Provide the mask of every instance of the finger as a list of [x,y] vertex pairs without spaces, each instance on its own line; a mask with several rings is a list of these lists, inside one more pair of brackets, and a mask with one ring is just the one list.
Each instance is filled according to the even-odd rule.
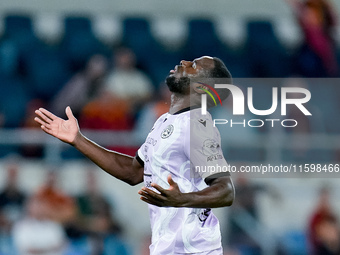
[[46,127],[50,129],[51,125],[50,127],[50,124],[49,124],[37,117],[35,117],[34,120],[41,125]]
[[162,196],[162,195],[155,192],[151,190],[146,188],[142,188],[142,190],[140,190],[139,194],[147,197],[154,198],[158,200],[164,200],[164,196]]
[[43,113],[45,115],[52,120],[54,120],[58,118],[57,116],[47,110],[43,108],[39,108],[39,111]]
[[48,117],[43,113],[39,110],[36,110],[35,112],[40,118],[41,119],[45,121],[47,123],[51,123],[53,120]]
[[178,189],[178,184],[173,180],[171,175],[168,175],[168,182],[170,186],[169,190],[170,189],[174,189],[172,188]]
[[53,135],[53,131],[52,130],[47,128],[46,126],[42,125],[41,124],[41,129],[46,133],[50,135]]
[[173,180],[171,174],[169,174],[167,178],[168,182],[170,185],[171,186],[175,185],[176,184]]
[[148,194],[141,194],[141,198],[142,196],[145,200],[146,199],[150,201],[153,201],[155,204],[156,202],[160,203],[161,201],[152,197],[153,196],[149,196]]
[[137,193],[141,195],[141,199],[142,198],[146,200],[151,201],[154,203],[158,202],[159,204],[160,200],[153,197],[148,194],[147,191],[146,191],[142,189],[143,190],[141,190]]
[[155,183],[151,183],[151,186],[157,190],[162,194],[165,194],[166,192],[166,190],[157,184]]
[[70,119],[75,118],[70,107],[68,105],[65,110],[66,114],[69,120]]
[[142,196],[143,197],[140,197],[141,200],[149,204],[150,204],[157,206],[161,206],[159,207],[163,206],[162,203],[161,203],[158,201],[150,199],[148,199]]

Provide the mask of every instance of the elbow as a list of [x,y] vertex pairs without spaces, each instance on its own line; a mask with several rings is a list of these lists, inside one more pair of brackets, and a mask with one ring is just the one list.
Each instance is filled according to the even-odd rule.
[[135,186],[139,184],[140,183],[142,182],[135,179],[124,179],[126,180],[122,180],[131,186]]
[[227,193],[225,197],[225,201],[224,202],[225,206],[231,206],[233,204],[235,197],[235,191],[234,187],[232,183],[230,183],[228,184]]
[[236,193],[233,192],[229,193],[226,197],[225,202],[225,206],[231,206],[233,203],[235,198],[235,194]]
[[134,182],[130,180],[124,180],[124,182],[125,182],[131,186],[135,186],[139,183]]
[[127,178],[122,180],[123,181],[131,186],[135,186],[141,183],[142,181],[143,183],[143,177],[142,177],[135,175],[136,176],[131,176]]
[[227,207],[232,205],[234,201],[235,195],[235,191],[234,186],[232,180],[228,177],[220,177],[213,182],[212,185],[216,185],[217,188],[218,186],[219,194],[219,200],[217,208],[218,207]]

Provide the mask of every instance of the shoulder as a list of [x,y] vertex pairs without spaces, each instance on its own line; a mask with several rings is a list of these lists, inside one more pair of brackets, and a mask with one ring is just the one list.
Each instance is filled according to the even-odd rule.
[[162,114],[155,122],[155,126],[157,123],[162,123],[167,120],[168,116],[168,113],[166,113]]
[[214,127],[212,117],[211,115],[208,111],[207,114],[201,114],[201,110],[199,109],[194,109],[190,115],[190,133],[193,135],[197,134],[195,135],[204,136],[213,134],[218,130],[216,129],[218,128]]

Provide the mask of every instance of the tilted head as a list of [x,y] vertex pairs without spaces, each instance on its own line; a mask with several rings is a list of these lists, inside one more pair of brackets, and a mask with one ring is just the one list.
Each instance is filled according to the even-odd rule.
[[[175,66],[174,70],[171,70],[166,79],[166,83],[168,86],[170,91],[175,94],[185,96],[189,96],[194,104],[199,104],[201,94],[207,91],[212,92],[210,88],[214,88],[215,84],[232,84],[232,78],[230,73],[223,62],[219,58],[207,56],[202,56],[204,57],[197,58],[192,61],[186,61],[182,60],[179,65]],[[230,93],[228,89],[214,89],[222,100],[226,99]],[[209,95],[208,100],[208,107],[211,107],[215,105],[214,101]],[[216,93],[210,93],[215,99],[218,102]]]

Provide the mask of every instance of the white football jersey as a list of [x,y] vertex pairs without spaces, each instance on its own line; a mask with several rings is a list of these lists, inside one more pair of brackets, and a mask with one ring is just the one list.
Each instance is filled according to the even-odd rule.
[[[221,140],[218,129],[213,126],[211,114],[201,115],[201,109],[191,109],[187,108],[175,114],[165,113],[155,123],[144,143],[137,152],[137,158],[144,166],[144,182],[146,187],[151,188],[150,184],[155,183],[166,189],[170,188],[166,178],[170,174],[183,193],[198,191],[208,187],[207,183],[211,180],[222,175],[229,175],[229,172],[216,172],[216,165],[227,167],[227,163],[223,156],[220,144]],[[221,238],[219,221],[209,208],[185,208],[159,207],[148,204],[152,231],[152,243],[150,247],[151,254],[164,255],[183,253],[197,253],[214,250],[221,247]]]

